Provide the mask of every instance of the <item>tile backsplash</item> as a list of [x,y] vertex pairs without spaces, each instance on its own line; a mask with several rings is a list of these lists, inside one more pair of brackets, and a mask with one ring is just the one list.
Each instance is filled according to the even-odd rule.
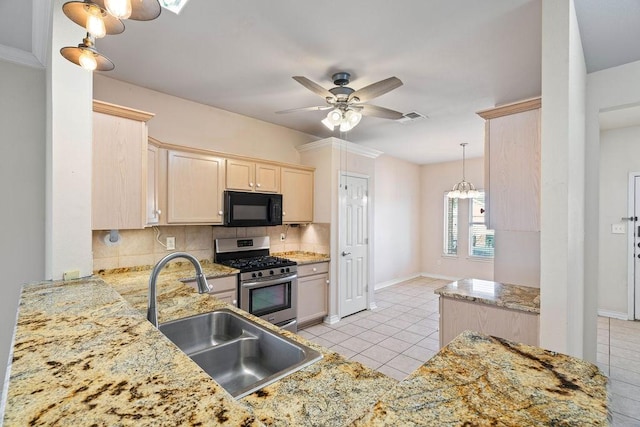
[[[286,225],[269,227],[243,227],[233,228],[217,226],[161,226],[137,230],[120,230],[120,241],[114,244],[109,242],[107,231],[93,231],[93,253],[94,271],[154,264],[170,252],[163,245],[168,237],[175,237],[175,251],[185,251],[200,259],[213,259],[213,250],[214,240],[220,238],[251,237],[269,235],[271,244],[271,252],[302,251],[329,254],[330,228],[329,224],[308,224],[310,225],[295,227]],[[286,235],[285,240],[281,241],[281,234]]]

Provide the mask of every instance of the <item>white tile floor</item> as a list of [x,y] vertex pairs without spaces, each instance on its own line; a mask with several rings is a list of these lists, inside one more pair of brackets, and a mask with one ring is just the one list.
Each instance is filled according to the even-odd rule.
[[[431,291],[448,283],[444,280],[421,277],[377,291],[375,298],[378,308],[372,311],[364,311],[345,318],[333,325],[320,324],[302,330],[298,334],[398,380],[403,379],[435,354],[438,350],[438,296]],[[613,426],[640,426],[640,322],[632,322],[600,317],[598,321],[598,364],[604,373],[609,376],[610,405],[613,417]]]
[[439,349],[438,324],[438,296],[432,291],[448,283],[448,281],[428,278],[418,278],[376,292],[375,300],[378,308],[372,311],[364,311],[345,318],[333,325],[320,324],[305,329],[298,333],[312,341],[325,346],[351,359],[356,360],[397,380],[403,379],[435,354]]

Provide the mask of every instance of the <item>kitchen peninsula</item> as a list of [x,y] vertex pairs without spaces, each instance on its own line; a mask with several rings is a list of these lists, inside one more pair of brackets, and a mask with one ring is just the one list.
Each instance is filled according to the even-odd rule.
[[[485,426],[497,419],[517,425],[548,425],[551,420],[560,420],[563,425],[608,425],[606,379],[594,365],[574,358],[473,333],[464,333],[408,378],[400,383],[289,332],[280,332],[323,353],[323,359],[240,400],[235,400],[145,319],[147,285],[150,269],[141,268],[104,272],[101,276],[73,281],[27,285],[23,289],[15,333],[12,363],[4,394],[3,417],[5,426],[62,424],[71,425],[336,425],[396,425],[400,423],[427,423],[434,418],[445,422],[440,425],[461,425],[466,421]],[[163,322],[224,307],[249,316],[209,295],[200,295],[176,279],[192,275],[185,266],[170,266],[160,275],[158,284],[159,320]],[[215,275],[218,267],[210,265],[206,275]],[[251,317],[266,327],[277,330],[274,326]],[[220,269],[218,275],[230,275],[230,270]]]

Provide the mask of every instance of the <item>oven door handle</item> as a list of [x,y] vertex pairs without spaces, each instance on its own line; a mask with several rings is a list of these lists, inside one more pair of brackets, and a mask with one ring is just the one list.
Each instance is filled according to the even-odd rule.
[[258,287],[261,287],[284,283],[297,279],[297,274],[293,274],[295,275],[291,275],[270,280],[257,281],[251,282],[242,283],[241,286],[243,288],[250,289]]

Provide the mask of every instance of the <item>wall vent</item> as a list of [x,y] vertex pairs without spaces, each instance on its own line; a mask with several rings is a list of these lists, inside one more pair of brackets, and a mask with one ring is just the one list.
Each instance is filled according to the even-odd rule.
[[406,123],[418,120],[420,120],[428,118],[428,117],[415,111],[413,112],[403,114],[402,118],[396,120],[397,122],[402,123]]

